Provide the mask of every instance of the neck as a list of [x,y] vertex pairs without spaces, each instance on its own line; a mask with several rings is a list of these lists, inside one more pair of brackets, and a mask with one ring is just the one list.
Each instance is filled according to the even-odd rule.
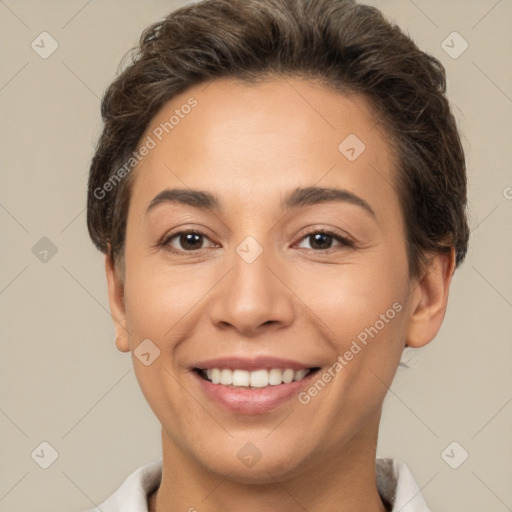
[[237,481],[233,472],[224,475],[213,472],[181,450],[162,428],[163,467],[160,488],[149,498],[149,512],[175,512],[179,511],[200,512],[207,509],[211,512],[233,512],[241,510],[248,512],[295,512],[302,509],[311,512],[350,512],[362,510],[366,512],[387,512],[378,492],[375,475],[375,462],[378,428],[378,419],[369,423],[368,427],[359,433],[344,447],[336,453],[330,451],[327,457],[323,456],[304,464],[304,468],[294,470],[292,475],[275,478],[268,472],[269,477],[266,482],[250,483]]

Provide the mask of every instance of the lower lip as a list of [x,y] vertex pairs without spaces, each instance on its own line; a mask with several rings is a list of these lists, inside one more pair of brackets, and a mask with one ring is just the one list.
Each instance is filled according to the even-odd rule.
[[301,380],[283,384],[261,388],[233,388],[219,384],[215,384],[202,378],[195,370],[191,372],[198,381],[202,389],[211,400],[227,410],[248,415],[253,415],[262,414],[272,410],[283,404],[292,398],[297,396],[302,389],[308,385],[310,380],[317,372],[311,373]]

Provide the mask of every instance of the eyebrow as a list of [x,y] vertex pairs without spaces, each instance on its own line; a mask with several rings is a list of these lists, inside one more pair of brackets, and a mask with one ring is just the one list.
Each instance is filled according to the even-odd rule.
[[[311,186],[309,187],[298,188],[287,194],[281,202],[281,209],[286,210],[328,202],[343,202],[359,206],[376,218],[376,213],[366,201],[353,193],[347,190],[336,188],[331,188]],[[205,191],[188,189],[165,189],[155,196],[146,210],[146,215],[160,204],[169,203],[182,204],[206,210],[206,209],[215,211],[219,213],[223,211],[221,201],[217,195]]]

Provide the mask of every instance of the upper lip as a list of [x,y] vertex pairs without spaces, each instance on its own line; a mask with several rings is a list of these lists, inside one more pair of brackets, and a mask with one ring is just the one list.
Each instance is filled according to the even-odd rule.
[[247,358],[232,356],[218,358],[201,361],[193,365],[193,368],[206,370],[215,368],[222,369],[240,369],[248,371],[252,371],[261,369],[265,369],[269,370],[274,368],[299,370],[313,368],[316,366],[309,364],[305,364],[295,360],[280,358],[264,355]]

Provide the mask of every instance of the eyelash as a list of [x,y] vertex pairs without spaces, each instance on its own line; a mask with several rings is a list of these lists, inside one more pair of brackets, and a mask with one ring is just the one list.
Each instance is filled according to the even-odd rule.
[[[184,234],[197,234],[209,239],[209,237],[206,233],[199,229],[194,229],[192,230],[186,230],[177,232],[164,238],[159,245],[161,247],[176,255],[184,256],[188,254],[197,253],[203,249],[187,251],[183,250],[178,250],[170,246],[170,242],[177,237]],[[333,231],[319,229],[311,231],[305,234],[300,238],[299,242],[315,234],[324,234],[333,237],[336,241],[341,242],[342,245],[349,248],[353,248],[355,244],[353,241],[346,237],[341,236]],[[328,249],[322,249],[318,250],[312,249],[307,249],[316,253],[325,254],[329,254],[332,252],[336,251],[336,248],[330,248]]]

